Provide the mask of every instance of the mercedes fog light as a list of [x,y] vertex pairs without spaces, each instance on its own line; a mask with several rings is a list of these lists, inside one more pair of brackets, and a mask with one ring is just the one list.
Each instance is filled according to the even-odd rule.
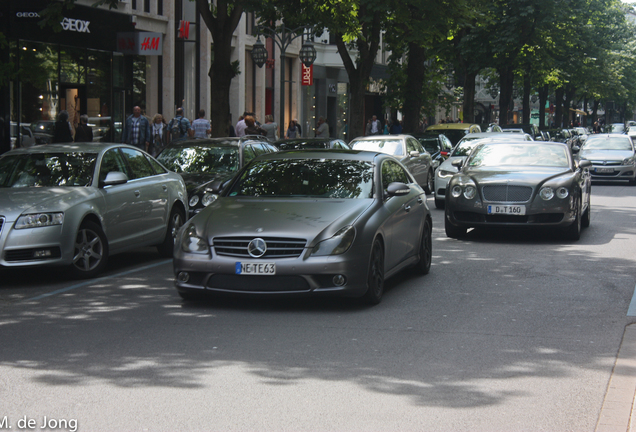
[[177,276],[178,281],[183,283],[187,283],[189,279],[189,273],[185,272],[179,272]]
[[346,283],[346,279],[344,275],[337,275],[333,277],[333,281],[334,285],[339,286],[344,286]]

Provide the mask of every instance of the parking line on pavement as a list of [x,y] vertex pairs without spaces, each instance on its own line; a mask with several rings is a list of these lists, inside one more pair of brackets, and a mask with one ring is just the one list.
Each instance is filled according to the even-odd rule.
[[97,283],[103,281],[123,276],[148,269],[160,266],[172,262],[172,259],[169,259],[149,265],[126,271],[108,276],[103,277],[87,281],[64,288],[49,293],[43,294],[32,298],[21,300],[24,301],[33,301],[38,300],[85,286]]
[[630,305],[628,309],[627,316],[630,317],[635,317],[636,315],[636,288],[635,286],[634,292]]

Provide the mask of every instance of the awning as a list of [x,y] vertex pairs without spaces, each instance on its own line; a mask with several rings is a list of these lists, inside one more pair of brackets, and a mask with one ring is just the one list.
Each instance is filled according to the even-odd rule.
[[570,108],[569,107],[570,111],[576,112],[574,113],[578,114],[583,115],[588,115],[588,113],[584,111],[576,109]]

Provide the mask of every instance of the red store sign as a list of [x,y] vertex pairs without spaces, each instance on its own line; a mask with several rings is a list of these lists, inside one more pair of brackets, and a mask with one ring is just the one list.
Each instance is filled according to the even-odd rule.
[[313,64],[308,67],[301,63],[301,84],[304,86],[312,86],[313,84]]
[[137,55],[162,55],[163,39],[163,33],[147,32],[134,32],[132,33],[117,33],[117,51],[124,54]]

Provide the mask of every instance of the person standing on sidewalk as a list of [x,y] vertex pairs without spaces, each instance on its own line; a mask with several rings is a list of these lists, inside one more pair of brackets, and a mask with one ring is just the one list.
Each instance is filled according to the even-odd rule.
[[150,124],[147,118],[141,115],[141,109],[138,105],[133,108],[133,114],[126,119],[124,129],[122,136],[122,142],[128,144],[135,146],[144,151],[149,148],[151,136]]
[[205,119],[205,110],[200,109],[198,113],[198,118],[192,122],[192,128],[194,131],[194,137],[204,138],[208,137],[211,131],[211,126],[210,121]]

